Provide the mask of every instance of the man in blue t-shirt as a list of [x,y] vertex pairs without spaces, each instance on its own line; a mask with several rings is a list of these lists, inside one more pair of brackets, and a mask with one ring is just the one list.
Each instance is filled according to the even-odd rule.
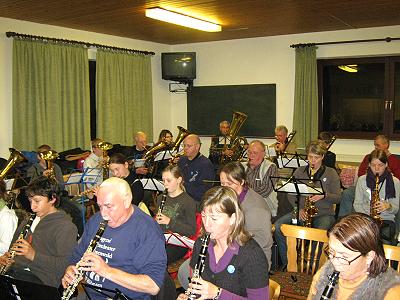
[[[84,271],[84,278],[86,283],[96,287],[114,291],[119,290],[125,295],[133,299],[150,299],[150,295],[157,295],[163,282],[166,266],[165,240],[162,231],[155,221],[131,203],[132,196],[130,188],[126,181],[120,178],[112,177],[102,183],[97,193],[97,199],[100,211],[91,218],[86,225],[80,244],[74,249],[71,259],[71,265],[67,268],[62,281],[64,289],[73,282],[75,276],[78,272],[76,265],[79,261],[80,270]],[[104,220],[108,220],[108,224],[93,252],[85,253],[89,245],[99,228],[99,223]],[[92,300],[104,299],[103,295],[91,288],[87,290]],[[110,298],[114,298],[112,292],[106,292]]]

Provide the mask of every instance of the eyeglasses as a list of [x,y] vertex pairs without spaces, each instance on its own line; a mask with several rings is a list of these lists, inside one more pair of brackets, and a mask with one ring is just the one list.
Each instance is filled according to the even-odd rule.
[[327,256],[331,259],[336,259],[338,263],[345,265],[349,265],[363,255],[361,253],[357,256],[354,259],[350,260],[347,259],[342,257],[336,256],[336,253],[331,252],[328,246],[324,248],[324,252],[326,256]]

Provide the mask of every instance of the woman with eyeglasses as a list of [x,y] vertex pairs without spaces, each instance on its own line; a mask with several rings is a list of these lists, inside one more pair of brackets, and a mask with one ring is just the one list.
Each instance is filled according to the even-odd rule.
[[[399,209],[400,189],[400,181],[389,172],[388,165],[388,159],[385,151],[381,150],[373,150],[368,158],[369,164],[367,174],[360,177],[357,182],[354,203],[354,211],[371,215],[371,202],[373,203],[374,191],[378,188],[379,196],[374,206],[375,211],[382,221],[380,228],[380,233],[384,244],[397,244],[395,237],[396,230],[395,217]],[[377,182],[377,177],[378,175],[378,185]]]
[[[193,277],[188,290],[197,299],[261,299],[265,300],[269,299],[269,292],[268,285],[269,281],[267,260],[261,248],[244,228],[244,216],[234,189],[220,186],[209,189],[203,197],[201,214],[202,218],[202,235],[209,235],[208,247],[202,247],[202,237],[195,242],[194,251],[190,263],[193,273],[197,274],[195,266],[199,264],[204,265],[203,270],[198,278]],[[204,249],[205,258],[204,263],[199,263],[199,256]],[[180,294],[178,300],[188,300],[188,295]]]
[[[361,300],[370,299],[398,300],[400,293],[400,275],[391,268],[388,268],[379,232],[379,224],[366,214],[356,213],[344,217],[337,222],[328,232],[329,240],[329,249],[324,249],[329,259],[324,265],[316,274],[313,279],[308,299],[338,299],[342,300],[351,299]],[[320,298],[324,291],[329,284],[329,277],[334,271],[339,272],[339,277],[338,282],[334,287],[332,297],[328,298]]]

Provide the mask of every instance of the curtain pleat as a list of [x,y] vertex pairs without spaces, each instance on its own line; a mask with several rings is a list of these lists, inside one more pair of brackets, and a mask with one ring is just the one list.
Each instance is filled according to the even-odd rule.
[[89,149],[90,143],[90,104],[88,60],[87,49],[71,45],[63,45],[40,41],[13,39],[13,146],[18,149],[29,150],[35,150],[40,144],[50,144],[57,152],[77,147]]
[[133,137],[135,132],[140,131],[146,132],[150,140],[152,140],[153,124],[152,87],[151,64],[151,57],[138,54],[127,54],[98,49],[96,59],[96,93],[97,115],[97,137],[101,138],[109,142],[130,145],[133,143]]
[[317,73],[316,46],[309,46],[296,48],[295,71],[295,82],[294,105],[293,129],[297,131],[295,138],[296,144],[303,149],[311,140],[316,140],[318,135],[318,94]]

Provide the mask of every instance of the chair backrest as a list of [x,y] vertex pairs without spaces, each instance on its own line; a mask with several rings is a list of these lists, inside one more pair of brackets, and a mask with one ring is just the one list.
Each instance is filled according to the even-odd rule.
[[276,281],[269,279],[269,299],[271,300],[275,300],[279,299],[280,294],[280,290],[281,288],[279,284]]
[[383,245],[386,259],[387,259],[389,267],[393,267],[392,266],[395,261],[399,262],[397,264],[397,272],[400,272],[400,247],[396,246],[386,245],[387,244]]
[[287,251],[288,261],[287,270],[290,272],[298,272],[310,274],[315,274],[319,267],[323,265],[327,258],[323,251],[324,247],[328,244],[328,238],[326,230],[284,224],[280,227],[282,232],[287,238]]

